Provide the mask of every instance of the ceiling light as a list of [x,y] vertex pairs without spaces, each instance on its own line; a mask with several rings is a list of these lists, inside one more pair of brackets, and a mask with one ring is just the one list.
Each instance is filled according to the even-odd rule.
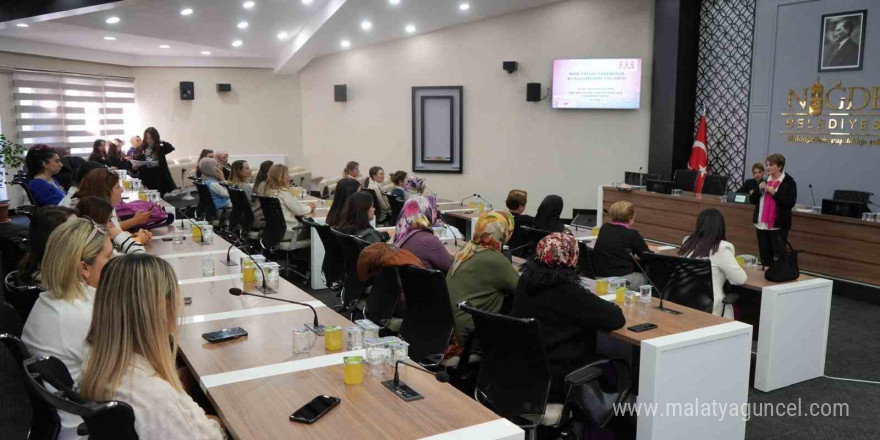
[[351,43],[349,40],[343,40],[340,42],[340,46],[344,48],[346,48],[350,47]]
[[237,27],[240,29],[245,29],[249,26],[248,22],[244,21],[237,23]]
[[233,47],[239,47],[243,44],[241,40],[236,40],[231,43]]
[[193,13],[193,9],[189,8],[185,8],[180,11],[180,14],[183,16],[187,16],[192,14]]
[[459,9],[463,11],[466,11],[470,9],[470,7],[469,3],[462,3],[459,5]]
[[284,40],[288,37],[288,33],[283,31],[277,34],[277,38],[280,40]]
[[400,2],[400,0],[389,0],[389,3],[392,5],[398,5]]
[[159,46],[159,48],[164,49],[169,49],[171,45],[163,44]]
[[201,54],[204,55],[211,55],[211,52],[209,51],[201,51]]
[[416,31],[416,27],[414,25],[410,24],[408,25],[406,25],[405,30],[407,33],[413,33]]
[[308,5],[312,3],[312,0],[302,0],[302,2],[304,5]]
[[26,23],[18,23],[16,26],[20,28],[27,28],[30,26]]
[[255,6],[255,2],[253,1],[245,1],[242,6],[246,9],[250,9],[254,7]]
[[372,28],[372,24],[370,21],[366,20],[365,20],[361,22],[361,28],[366,31],[368,31]]
[[115,24],[119,22],[120,22],[120,18],[115,16],[113,16],[108,18],[104,21],[108,24]]
[[102,39],[109,41],[114,41],[118,38],[111,36],[106,36]]

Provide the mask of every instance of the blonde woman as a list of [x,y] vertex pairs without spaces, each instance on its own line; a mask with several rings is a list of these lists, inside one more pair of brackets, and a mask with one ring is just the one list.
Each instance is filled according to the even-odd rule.
[[231,164],[231,173],[228,182],[238,188],[245,192],[249,201],[252,200],[253,193],[248,181],[252,174],[252,172],[247,161],[243,160],[237,160]]
[[218,422],[209,418],[193,399],[185,393],[175,367],[177,322],[183,306],[177,287],[177,279],[171,266],[165,260],[146,254],[130,254],[113,260],[107,266],[104,276],[95,296],[94,312],[87,338],[90,354],[84,367],[80,390],[86,398],[97,401],[116,400],[125,402],[133,408],[135,415],[135,428],[141,440],[224,439],[224,432]]
[[[290,190],[290,183],[289,170],[287,166],[282,164],[275,164],[269,170],[263,196],[272,197],[279,199],[287,226],[287,230],[284,240],[289,240],[293,238],[293,233],[292,228],[300,225],[300,223],[295,217],[308,215],[315,210],[315,203],[308,203],[304,205],[299,202]],[[304,238],[307,231],[300,231],[303,232],[300,238]]]
[[[82,364],[87,357],[88,347],[85,340],[91,320],[95,295],[102,269],[111,257],[113,248],[105,230],[89,219],[71,219],[57,227],[49,237],[41,266],[42,272],[41,284],[47,291],[40,294],[25,324],[22,339],[33,356],[53,356],[65,363],[75,383],[80,380]],[[77,438],[76,430],[82,419],[65,412],[58,412],[62,424],[59,439]]]

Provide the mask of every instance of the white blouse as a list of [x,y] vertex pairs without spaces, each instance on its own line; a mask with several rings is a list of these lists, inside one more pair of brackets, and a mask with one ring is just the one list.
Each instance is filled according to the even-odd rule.
[[719,245],[717,252],[711,253],[709,259],[712,266],[713,288],[714,303],[713,308],[713,314],[721,316],[724,309],[724,317],[733,318],[733,312],[732,307],[724,308],[723,300],[724,296],[723,288],[726,280],[732,285],[741,285],[745,283],[747,279],[746,273],[739,265],[736,259],[735,253],[735,249],[732,243],[722,240]]

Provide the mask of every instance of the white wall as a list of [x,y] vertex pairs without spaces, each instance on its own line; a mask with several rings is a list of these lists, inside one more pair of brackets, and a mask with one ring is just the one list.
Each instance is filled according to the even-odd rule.
[[[411,172],[411,86],[463,85],[464,175],[425,174],[429,185],[441,197],[457,199],[478,191],[500,208],[508,190],[515,187],[530,191],[529,211],[534,211],[545,194],[556,193],[565,198],[567,215],[572,207],[594,207],[596,200],[596,185],[622,180],[623,172],[647,165],[649,133],[654,2],[645,0],[576,0],[525,11],[315,60],[300,73],[303,156],[315,175],[338,176],[347,160],[359,160],[363,171],[373,165],[385,166],[386,174],[399,168]],[[550,109],[549,99],[539,103],[525,102],[526,82],[541,82],[545,88],[549,86],[553,58],[641,57],[643,61],[641,108],[636,111],[563,111]],[[348,84],[348,103],[333,103],[332,85]],[[501,69],[502,60],[519,60],[519,71],[511,75]]]

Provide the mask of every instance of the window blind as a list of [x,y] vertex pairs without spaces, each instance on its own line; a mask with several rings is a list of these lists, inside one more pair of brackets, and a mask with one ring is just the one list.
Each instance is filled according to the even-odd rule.
[[91,153],[93,142],[97,139],[123,138],[126,132],[134,132],[137,128],[135,119],[136,113],[133,79],[90,76],[65,73],[35,72],[15,70],[13,75],[14,102],[16,107],[17,130],[19,142],[26,147],[41,143],[56,147],[69,147],[71,154],[86,155]]

